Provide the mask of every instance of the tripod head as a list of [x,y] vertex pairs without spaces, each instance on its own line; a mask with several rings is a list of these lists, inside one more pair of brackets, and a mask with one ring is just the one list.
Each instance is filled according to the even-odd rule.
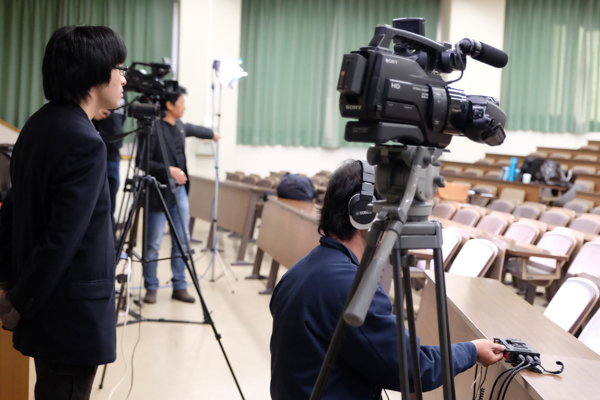
[[438,187],[444,187],[444,179],[438,175],[441,164],[439,160],[443,150],[438,148],[418,146],[392,146],[378,145],[370,147],[367,153],[367,159],[370,164],[375,166],[375,184],[377,191],[384,199],[373,203],[371,211],[377,213],[379,219],[396,219],[402,222],[426,220],[431,213],[432,205],[429,201],[434,197]]

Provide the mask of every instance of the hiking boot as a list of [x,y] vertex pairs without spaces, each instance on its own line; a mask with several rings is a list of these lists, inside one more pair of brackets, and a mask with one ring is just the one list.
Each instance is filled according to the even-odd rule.
[[152,304],[156,303],[157,291],[158,290],[147,290],[145,297],[144,296],[143,302],[148,304]]
[[175,299],[184,302],[189,303],[193,303],[197,300],[189,294],[187,290],[188,289],[179,289],[181,290],[174,291],[172,295],[172,299]]

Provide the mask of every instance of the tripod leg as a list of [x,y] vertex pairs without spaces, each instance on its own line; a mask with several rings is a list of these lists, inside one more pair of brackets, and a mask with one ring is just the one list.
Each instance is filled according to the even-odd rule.
[[414,267],[416,264],[416,257],[408,255],[408,250],[402,250],[402,275],[404,287],[407,313],[407,319],[410,343],[413,378],[413,385],[416,400],[422,400],[422,385],[420,371],[419,356],[418,358],[419,350],[417,344],[417,339],[415,323],[414,307],[412,295],[412,291],[410,273],[410,267]]
[[455,395],[454,378],[451,350],[446,296],[445,289],[445,279],[443,266],[442,253],[440,248],[433,249],[435,278],[438,326],[440,342],[440,349],[442,365],[442,377],[444,400],[455,400]]
[[396,330],[398,345],[399,375],[400,387],[403,399],[409,399],[410,394],[408,368],[406,337],[404,322],[404,296],[401,281],[401,274],[400,270],[401,262],[401,256],[399,238],[398,238],[391,254],[394,279],[394,301],[396,312]]

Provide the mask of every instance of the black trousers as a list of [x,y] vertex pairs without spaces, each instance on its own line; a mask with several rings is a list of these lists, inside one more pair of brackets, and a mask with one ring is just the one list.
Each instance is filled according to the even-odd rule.
[[35,400],[88,400],[90,396],[93,382],[97,370],[97,366],[77,366],[57,364],[44,360],[35,358],[35,363],[37,378],[35,389]]

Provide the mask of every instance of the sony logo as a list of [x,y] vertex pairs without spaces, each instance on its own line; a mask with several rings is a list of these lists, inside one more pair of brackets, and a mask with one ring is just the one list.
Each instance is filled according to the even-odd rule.
[[389,59],[385,58],[387,59],[385,59],[386,63],[394,64],[398,64],[398,61],[397,60]]
[[346,109],[349,110],[361,110],[362,106],[360,105],[346,105]]

